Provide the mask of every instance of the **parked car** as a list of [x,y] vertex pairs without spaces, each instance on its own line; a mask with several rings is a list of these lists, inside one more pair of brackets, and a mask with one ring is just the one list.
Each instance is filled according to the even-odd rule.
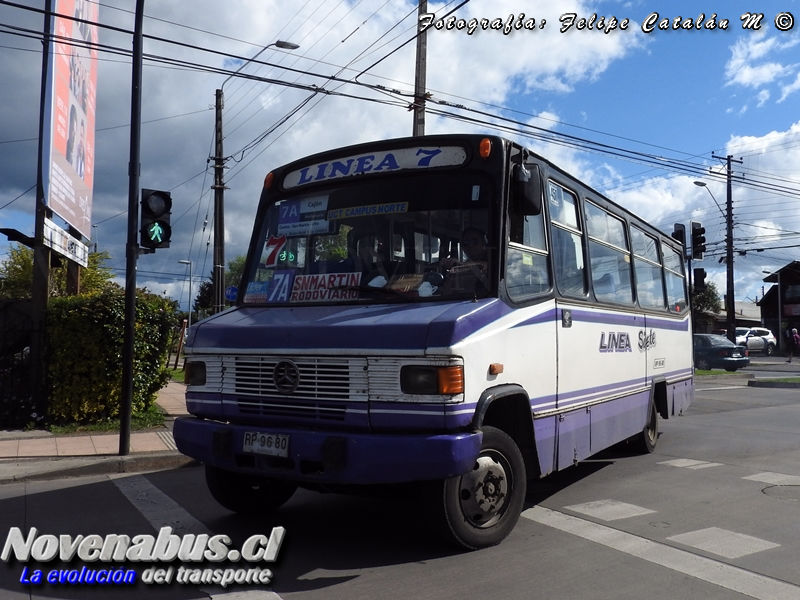
[[694,352],[694,364],[696,369],[707,370],[714,368],[721,368],[731,372],[750,365],[747,347],[735,345],[726,338],[713,334],[694,334],[693,338]]
[[736,343],[747,347],[750,352],[762,352],[769,357],[774,354],[777,342],[771,331],[767,329],[758,327],[749,328],[737,327],[735,331],[736,333]]

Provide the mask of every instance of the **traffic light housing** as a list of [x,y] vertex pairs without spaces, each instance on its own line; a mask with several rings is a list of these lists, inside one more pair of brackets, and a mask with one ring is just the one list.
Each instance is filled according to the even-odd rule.
[[706,247],[705,229],[700,222],[691,221],[691,234],[692,240],[691,257],[695,260],[702,260]]
[[707,286],[705,281],[706,277],[706,272],[704,268],[695,268],[693,271],[693,284],[695,292],[703,292]]
[[171,231],[170,219],[172,204],[171,193],[164,191],[143,189],[141,199],[140,245],[145,248],[154,250],[160,248],[166,248],[170,247]]
[[675,239],[679,241],[685,246],[686,242],[686,226],[682,223],[674,223],[674,230],[671,236]]

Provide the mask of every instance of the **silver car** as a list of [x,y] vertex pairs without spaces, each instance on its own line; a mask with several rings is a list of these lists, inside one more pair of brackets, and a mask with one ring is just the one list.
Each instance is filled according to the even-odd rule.
[[770,330],[759,327],[746,328],[742,327],[737,327],[735,331],[736,333],[736,344],[746,346],[750,352],[762,352],[769,357],[774,354],[777,342],[774,336]]

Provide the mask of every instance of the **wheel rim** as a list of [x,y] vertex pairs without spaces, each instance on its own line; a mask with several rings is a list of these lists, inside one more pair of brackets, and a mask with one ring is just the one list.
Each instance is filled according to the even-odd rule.
[[493,526],[501,519],[507,508],[510,492],[514,484],[510,466],[505,456],[496,451],[486,451],[479,456],[474,465],[472,471],[461,476],[459,480],[459,493],[460,507],[465,520],[477,528],[487,528]]

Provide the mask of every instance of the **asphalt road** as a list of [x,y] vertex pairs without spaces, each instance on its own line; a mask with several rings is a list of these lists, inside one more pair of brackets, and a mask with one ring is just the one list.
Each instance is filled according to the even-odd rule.
[[[729,599],[758,598],[777,600],[800,597],[800,390],[749,388],[737,379],[700,381],[695,402],[685,416],[661,422],[661,435],[655,453],[637,457],[615,449],[533,485],[520,524],[500,546],[477,552],[461,552],[440,541],[426,517],[421,490],[410,488],[393,497],[367,498],[299,492],[271,518],[240,518],[217,506],[206,490],[200,467],[116,478],[104,477],[0,485],[0,537],[5,547],[11,526],[25,533],[37,526],[40,535],[122,534],[155,536],[161,526],[170,525],[177,534],[227,534],[232,548],[239,548],[254,534],[270,535],[275,526],[287,531],[276,562],[260,564],[273,572],[271,586],[190,584],[144,584],[140,579],[150,563],[126,563],[138,576],[136,585],[21,584],[23,569],[43,571],[107,567],[101,562],[25,563],[14,560],[0,565],[0,598],[141,598],[223,598],[227,600],[270,599],[436,598],[641,599],[653,600],[682,598]],[[216,568],[245,568],[254,566],[243,561],[205,565]]]

